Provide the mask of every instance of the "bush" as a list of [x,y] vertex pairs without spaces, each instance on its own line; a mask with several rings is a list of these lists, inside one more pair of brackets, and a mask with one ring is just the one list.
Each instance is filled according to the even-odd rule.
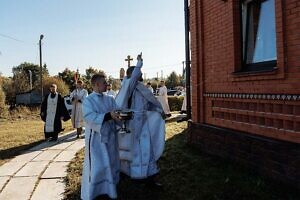
[[7,111],[7,107],[5,103],[5,95],[2,87],[2,83],[0,86],[0,117],[4,117],[5,116]]
[[175,96],[168,96],[168,100],[169,106],[171,111],[180,111],[181,109],[184,97],[180,96],[179,97]]
[[70,92],[68,85],[61,79],[56,77],[44,77],[43,84],[44,95],[49,93],[50,92],[49,89],[51,84],[56,84],[57,86],[57,92],[61,94],[63,96],[68,95]]
[[39,119],[40,115],[39,117],[40,106],[31,107],[25,106],[18,106],[10,110],[10,118],[13,119]]

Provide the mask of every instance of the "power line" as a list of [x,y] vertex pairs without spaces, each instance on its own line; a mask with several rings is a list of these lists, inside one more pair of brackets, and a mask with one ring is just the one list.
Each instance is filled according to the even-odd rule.
[[32,43],[21,40],[7,35],[0,33],[0,37],[1,36],[5,38],[13,40],[18,42],[25,43],[33,45],[38,45],[33,43]]

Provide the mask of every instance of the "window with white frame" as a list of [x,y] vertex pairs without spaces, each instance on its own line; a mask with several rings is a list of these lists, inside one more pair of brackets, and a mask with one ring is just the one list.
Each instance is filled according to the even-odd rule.
[[275,0],[243,0],[242,3],[242,24],[243,46],[243,65],[244,63],[243,71],[258,71],[262,70],[273,69],[276,65],[277,56],[276,41],[276,34],[275,11]]

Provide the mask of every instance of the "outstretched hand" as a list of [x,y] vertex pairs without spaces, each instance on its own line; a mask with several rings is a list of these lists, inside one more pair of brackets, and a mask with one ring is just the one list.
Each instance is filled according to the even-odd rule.
[[139,61],[143,61],[142,56],[142,51],[137,57],[138,62]]

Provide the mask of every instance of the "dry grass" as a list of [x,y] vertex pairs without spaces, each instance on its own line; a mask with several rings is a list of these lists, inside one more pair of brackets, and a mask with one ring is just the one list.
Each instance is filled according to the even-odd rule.
[[[23,108],[18,110],[13,111],[8,118],[4,119],[0,119],[0,166],[8,160],[19,154],[23,151],[40,143],[44,140],[44,134],[43,129],[44,123],[39,117],[37,109],[33,110],[25,109],[27,108]],[[68,131],[73,130],[70,120],[62,124],[65,129],[64,132]]]
[[[262,200],[266,200],[299,199],[299,194],[297,191],[264,178],[243,167],[232,164],[215,157],[208,156],[189,146],[185,142],[184,128],[186,130],[186,123],[169,123],[167,126],[167,139],[164,153],[159,162],[161,178],[165,190],[157,190],[148,187],[143,183],[136,183],[128,179],[123,179],[118,186],[118,200],[125,200],[197,200],[201,199],[210,200],[214,199],[251,200],[255,199]],[[69,165],[68,174],[66,181],[67,187],[65,195],[65,199],[80,200],[80,184],[84,150],[81,150]]]

